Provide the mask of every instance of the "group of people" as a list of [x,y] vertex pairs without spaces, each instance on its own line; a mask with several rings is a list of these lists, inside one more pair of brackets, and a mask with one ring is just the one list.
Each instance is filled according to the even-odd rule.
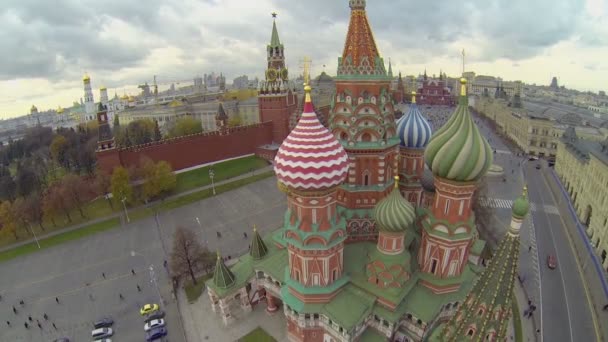
[[[34,321],[34,320],[31,315],[28,315],[27,321],[24,322],[24,326],[27,330],[32,325],[33,327]],[[43,328],[42,324],[39,319],[35,319],[36,323],[36,324],[41,331]],[[19,310],[14,306],[12,306],[13,312],[16,317],[19,313]],[[45,313],[43,313],[42,317],[44,321],[49,321],[49,316]],[[19,304],[21,308],[25,307],[25,303],[24,300],[19,300]],[[51,322],[52,327],[56,330],[57,330],[57,325],[53,322]],[[7,320],[6,323],[7,326],[10,327],[12,326],[10,320]],[[56,302],[59,303],[59,300],[56,296]]]
[[453,112],[455,107],[443,106],[421,106],[420,110],[431,126],[432,130],[434,132],[441,128],[446,123]]

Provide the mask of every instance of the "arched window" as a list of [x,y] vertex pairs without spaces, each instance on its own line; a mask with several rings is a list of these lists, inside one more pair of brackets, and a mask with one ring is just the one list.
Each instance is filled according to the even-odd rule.
[[361,141],[366,142],[370,142],[372,138],[370,133],[363,133],[361,137]]

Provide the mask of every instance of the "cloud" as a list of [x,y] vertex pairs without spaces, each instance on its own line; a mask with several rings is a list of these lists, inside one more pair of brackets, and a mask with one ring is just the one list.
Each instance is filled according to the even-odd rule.
[[[347,0],[312,0],[306,1],[252,0],[147,0],[143,6],[141,2],[120,0],[58,0],[52,1],[26,0],[4,0],[0,15],[0,81],[43,79],[52,85],[47,95],[58,89],[56,84],[81,88],[80,79],[84,71],[89,72],[95,85],[103,84],[109,88],[150,81],[155,74],[160,81],[182,80],[213,71],[222,72],[230,78],[243,74],[262,76],[266,61],[265,46],[270,39],[271,11],[279,12],[277,23],[292,75],[299,74],[302,56],[310,56],[313,61],[313,73],[319,73],[325,64],[329,74],[335,73],[338,57],[342,54],[350,13]],[[576,41],[576,49],[598,52],[598,46],[608,46],[604,12],[590,9],[598,8],[598,0],[587,0],[593,4],[583,6],[580,0],[535,0],[389,1],[371,0],[367,2],[368,16],[382,57],[391,58],[394,69],[417,73],[426,66],[459,73],[460,51],[465,48],[467,52],[467,65],[485,65],[492,63],[511,67],[540,56],[558,58],[547,51],[565,41]],[[16,99],[15,105],[24,97],[15,92],[8,97]],[[606,61],[597,61],[597,69],[606,68]],[[1,105],[0,110],[6,111],[9,106]],[[502,64],[498,60],[509,60]]]

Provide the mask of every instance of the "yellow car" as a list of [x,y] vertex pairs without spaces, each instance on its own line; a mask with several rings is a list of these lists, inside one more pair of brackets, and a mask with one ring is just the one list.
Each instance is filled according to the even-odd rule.
[[160,307],[156,304],[145,304],[140,310],[140,314],[142,315],[146,315],[158,310],[159,308]]

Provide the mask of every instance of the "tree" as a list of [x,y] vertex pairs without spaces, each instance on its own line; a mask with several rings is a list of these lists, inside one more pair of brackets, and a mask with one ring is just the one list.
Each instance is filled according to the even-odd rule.
[[115,135],[117,131],[120,127],[119,116],[116,112],[114,115],[113,126],[113,130]]
[[12,177],[7,168],[5,173],[0,172],[1,173],[0,178],[0,199],[5,200],[14,200],[16,193],[16,185]]
[[124,197],[129,204],[132,200],[133,194],[133,190],[132,186],[130,182],[129,172],[123,167],[116,167],[113,172],[111,179],[111,191],[114,198],[118,201],[122,201]]
[[149,119],[145,119],[141,120],[137,120],[130,122],[127,128],[127,136],[132,145],[138,145],[148,143],[153,141],[154,133],[154,128],[155,126],[153,121]]
[[18,224],[12,203],[9,201],[5,201],[0,204],[0,231],[4,234],[12,234],[16,240],[18,239],[17,228]]
[[242,119],[236,115],[228,120],[228,126],[231,127],[241,126],[242,124]]
[[95,184],[96,192],[107,197],[105,198],[108,199],[108,203],[111,209],[114,210],[113,204],[109,197],[107,194],[111,192],[111,176],[106,173],[107,172],[102,171],[98,171],[95,176]]
[[57,135],[53,140],[50,146],[50,150],[52,158],[60,165],[65,166],[66,158],[66,154],[68,147],[68,143],[66,138],[62,135]]
[[149,159],[144,159],[141,163],[141,172],[144,182],[142,187],[143,195],[146,200],[149,200],[160,195],[165,195],[176,188],[176,177],[169,163],[165,161],[162,161],[155,163]]
[[154,130],[154,141],[159,141],[162,139],[162,135],[160,130],[159,125],[157,120],[154,120],[155,125]]
[[22,196],[26,196],[33,192],[37,191],[40,185],[37,177],[34,171],[28,166],[23,163],[19,163],[17,168],[17,172],[15,181],[16,185],[16,191],[17,195]]
[[169,126],[167,134],[170,137],[176,137],[193,134],[199,133],[203,131],[202,126],[202,122],[189,116],[178,119]]
[[72,203],[78,210],[82,218],[86,217],[83,211],[83,205],[95,197],[95,193],[93,185],[90,181],[86,180],[83,176],[79,176],[74,174],[66,174],[61,181],[62,194],[64,198],[68,203]]
[[44,232],[43,219],[43,214],[42,205],[39,194],[33,194],[25,198],[21,197],[19,198],[13,203],[14,211],[17,215],[19,220],[24,225],[38,224]]
[[[64,188],[65,183],[62,181],[58,181],[49,187],[44,195],[43,202],[43,209],[44,217],[51,218],[57,213],[61,210],[66,216],[68,222],[72,222],[70,211],[73,207],[74,203],[70,201],[70,197],[65,193],[68,192]],[[55,224],[54,220],[52,224]]]
[[204,270],[210,268],[214,261],[213,255],[201,245],[193,231],[182,227],[177,227],[174,236],[173,250],[171,254],[171,262],[170,267],[172,275],[178,279],[189,276],[193,283],[198,284],[195,275]]

